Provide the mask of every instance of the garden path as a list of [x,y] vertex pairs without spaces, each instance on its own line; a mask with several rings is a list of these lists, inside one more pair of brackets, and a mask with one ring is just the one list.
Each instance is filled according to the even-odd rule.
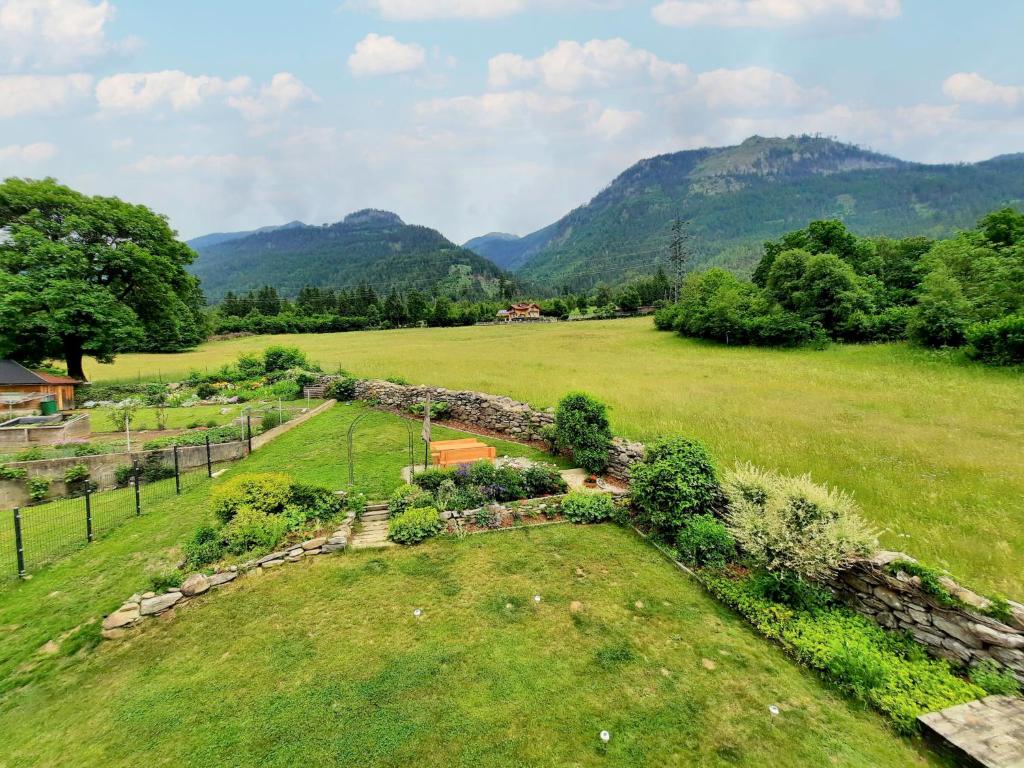
[[388,527],[388,512],[386,504],[381,503],[368,505],[363,513],[357,526],[358,530],[353,535],[350,547],[354,549],[385,547],[393,546],[392,542],[387,539]]

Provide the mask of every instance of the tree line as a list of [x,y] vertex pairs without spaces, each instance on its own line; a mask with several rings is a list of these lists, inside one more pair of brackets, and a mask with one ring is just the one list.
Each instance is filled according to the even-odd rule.
[[678,302],[659,310],[654,321],[660,329],[731,344],[788,345],[826,341],[868,342],[906,340],[930,348],[965,348],[970,356],[990,363],[1011,364],[1024,362],[1024,214],[1007,207],[984,216],[976,227],[940,241],[916,236],[900,239],[857,237],[837,220],[819,221],[767,243],[749,282],[715,268],[688,276]]

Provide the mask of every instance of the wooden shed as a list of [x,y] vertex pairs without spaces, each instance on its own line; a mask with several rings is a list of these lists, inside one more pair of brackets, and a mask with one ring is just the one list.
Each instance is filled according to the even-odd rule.
[[0,360],[0,400],[14,401],[16,395],[22,395],[15,407],[22,408],[38,408],[43,400],[54,399],[59,410],[69,410],[75,408],[75,388],[82,382],[69,377],[33,371],[12,360]]

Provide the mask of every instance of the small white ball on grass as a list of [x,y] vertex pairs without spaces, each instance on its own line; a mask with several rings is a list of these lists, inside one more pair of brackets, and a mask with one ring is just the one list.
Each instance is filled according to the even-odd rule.
[[780,712],[779,707],[772,703],[768,708],[771,715],[776,717]]
[[611,736],[608,730],[602,730],[599,735],[600,740],[604,743],[609,743]]
[[415,617],[419,618],[422,614],[422,610],[420,608],[416,608],[413,612],[414,617]]
[[541,602],[541,595],[538,594],[533,597],[533,600],[538,603]]

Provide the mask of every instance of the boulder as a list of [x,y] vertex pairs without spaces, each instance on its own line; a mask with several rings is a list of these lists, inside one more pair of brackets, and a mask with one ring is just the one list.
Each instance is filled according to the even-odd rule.
[[336,543],[325,543],[321,549],[321,553],[330,553],[346,549],[347,543],[343,536],[340,541]]
[[143,599],[141,603],[140,610],[141,615],[152,615],[160,613],[167,610],[172,607],[183,598],[182,592],[169,592],[165,594]]
[[181,591],[182,595],[189,597],[203,593],[210,588],[210,582],[208,577],[200,573],[194,573],[187,578],[181,585]]
[[234,571],[227,571],[225,572],[215,573],[208,578],[210,588],[211,587],[216,587],[234,580],[238,574]]
[[107,616],[102,623],[102,628],[105,630],[117,629],[134,623],[139,620],[141,616],[139,605],[133,605],[129,607],[123,606],[117,611]]
[[261,563],[261,567],[265,569],[276,567],[281,565],[285,562],[283,558],[279,557],[279,558],[266,561]]
[[1009,649],[1024,649],[1024,635],[1004,632],[998,630],[981,623],[975,623],[970,625],[971,631],[981,640],[986,644]]
[[317,549],[327,542],[327,537],[317,537],[312,539],[302,542],[301,547],[304,550],[310,550]]

